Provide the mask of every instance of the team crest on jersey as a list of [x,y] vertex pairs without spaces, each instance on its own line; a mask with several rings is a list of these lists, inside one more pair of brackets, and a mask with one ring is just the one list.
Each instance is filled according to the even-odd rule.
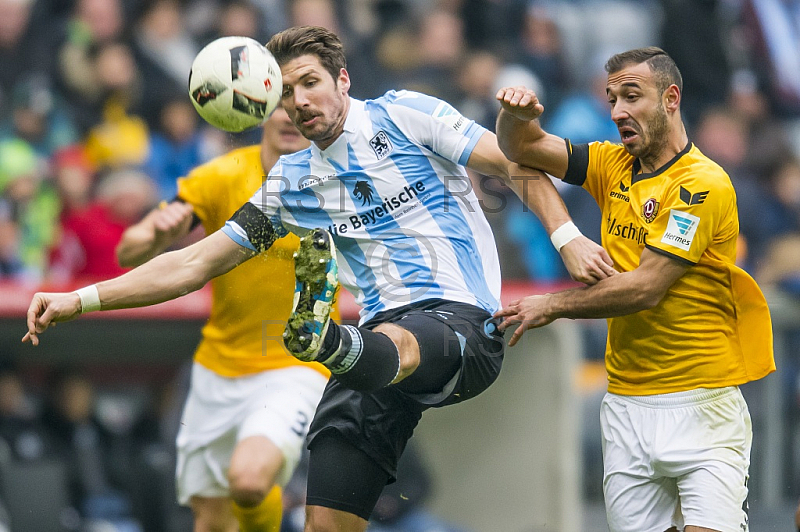
[[374,192],[370,186],[366,181],[357,180],[354,185],[353,196],[357,199],[361,200],[361,205],[363,206],[368,204],[370,205],[372,204],[373,196]]
[[375,153],[378,159],[380,160],[387,156],[393,150],[393,146],[388,136],[382,129],[368,143]]
[[649,198],[642,206],[641,213],[644,220],[648,223],[652,222],[657,216],[660,204],[655,198]]

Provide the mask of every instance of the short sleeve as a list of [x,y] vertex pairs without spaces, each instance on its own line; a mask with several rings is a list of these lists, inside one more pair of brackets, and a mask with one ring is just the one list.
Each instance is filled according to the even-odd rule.
[[410,91],[387,92],[385,107],[386,111],[391,119],[406,136],[418,144],[426,147],[442,157],[460,165],[465,165],[478,141],[486,129],[460,113],[452,106],[446,102],[430,96]]
[[194,214],[204,223],[209,220],[210,210],[213,206],[212,198],[216,197],[216,183],[221,180],[212,178],[216,175],[207,168],[212,163],[208,163],[193,170],[185,177],[179,178],[177,182],[177,197],[193,207]]
[[570,184],[581,186],[589,192],[602,209],[607,196],[606,191],[608,184],[607,175],[615,169],[613,165],[619,157],[619,146],[608,142],[594,142],[586,144],[572,144],[569,139],[565,139],[569,156],[567,173],[565,174],[564,181]]
[[222,231],[241,246],[260,252],[268,249],[274,240],[288,234],[281,221],[281,196],[288,185],[282,174],[282,167],[280,159],[269,173],[268,177],[245,205],[240,208],[226,223]]
[[668,255],[689,264],[696,264],[709,246],[715,242],[720,242],[736,236],[736,213],[735,209],[736,199],[732,186],[719,180],[691,179],[674,185],[662,199],[661,206],[653,199],[649,200],[654,205],[645,205],[642,209],[656,209],[655,218],[649,227],[646,246],[653,251]]

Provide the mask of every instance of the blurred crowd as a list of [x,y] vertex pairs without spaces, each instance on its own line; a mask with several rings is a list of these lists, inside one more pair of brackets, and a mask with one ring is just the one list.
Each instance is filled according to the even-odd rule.
[[[443,98],[466,115],[492,130],[498,108],[493,95],[501,86],[522,85],[535,88],[546,109],[542,119],[545,129],[576,142],[619,139],[605,98],[605,60],[614,53],[639,46],[659,45],[674,57],[684,76],[683,111],[690,139],[729,173],[737,189],[741,226],[740,263],[762,283],[800,294],[800,0],[0,0],[0,280],[36,286],[110,277],[122,273],[113,252],[124,230],[160,201],[175,197],[175,180],[195,166],[237,146],[259,142],[259,130],[231,136],[207,125],[196,114],[185,91],[192,59],[202,46],[221,35],[247,35],[265,43],[272,34],[292,25],[321,25],[339,32],[345,44],[354,98],[373,98],[390,89],[414,89]],[[99,403],[89,375],[71,371],[54,371],[39,379],[38,394],[11,368],[0,369],[0,468],[53,461],[61,467],[49,472],[71,488],[52,497],[66,496],[53,520],[76,529],[95,518],[113,522],[115,531],[186,529],[187,514],[175,508],[173,484],[174,435],[180,401],[172,383],[153,393],[136,391],[115,403],[112,396]],[[565,280],[567,275],[543,228],[512,194],[491,177],[473,175],[475,187],[496,234],[504,278],[550,283]],[[581,188],[558,186],[579,228],[596,241],[600,241],[599,209]],[[23,483],[3,486],[4,494],[17,494],[26,509],[47,484],[28,473],[0,476]]]
[[[175,180],[196,165],[234,147],[258,141],[258,130],[233,136],[211,128],[198,118],[185,91],[193,55],[205,44],[223,35],[247,35],[264,42],[274,33],[290,25],[322,25],[336,30],[345,42],[355,98],[377,97],[389,89],[413,88],[442,98],[492,130],[498,106],[492,97],[500,86],[522,84],[535,88],[545,105],[544,127],[575,142],[619,139],[605,101],[603,61],[617,51],[645,45],[661,45],[674,57],[683,72],[685,84],[683,110],[692,141],[729,172],[739,192],[743,265],[764,282],[796,284],[800,223],[800,0],[438,0],[59,0],[0,0],[0,278],[36,285],[120,274],[113,251],[122,231],[160,201],[175,196]],[[497,236],[505,278],[553,282],[567,275],[542,228],[514,196],[491,179],[475,176],[475,184]],[[599,210],[582,190],[567,187],[562,191],[580,229],[599,241]]]

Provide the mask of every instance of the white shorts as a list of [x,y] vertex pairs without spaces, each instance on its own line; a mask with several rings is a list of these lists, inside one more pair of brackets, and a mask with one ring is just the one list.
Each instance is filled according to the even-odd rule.
[[312,369],[299,366],[263,372],[236,378],[223,377],[194,362],[192,370],[190,391],[185,405],[177,438],[177,458],[176,479],[178,502],[183,505],[188,504],[191,497],[227,497],[229,493],[227,473],[234,448],[239,441],[250,436],[261,435],[270,439],[283,453],[285,460],[277,479],[278,484],[283,485],[289,480],[300,458],[306,434],[327,381],[323,375]]
[[607,393],[601,407],[601,420],[604,466],[604,495],[610,532],[663,532],[674,525],[680,530],[689,525],[709,528],[723,532],[746,532],[748,528],[746,497],[752,431],[749,410],[737,386],[649,396],[623,396]]

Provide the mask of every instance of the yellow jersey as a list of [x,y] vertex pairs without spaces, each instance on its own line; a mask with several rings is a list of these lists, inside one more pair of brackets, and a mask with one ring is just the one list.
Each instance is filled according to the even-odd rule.
[[620,145],[607,142],[572,146],[567,140],[570,157],[565,182],[583,186],[596,200],[602,211],[602,244],[613,260],[617,271],[624,272],[637,268],[644,247],[689,265],[688,270],[670,287],[662,301],[652,309],[610,319],[605,358],[610,392],[625,395],[648,395],[738,385],[760,378],[775,370],[772,346],[772,327],[766,300],[754,280],[735,265],[736,243],[739,230],[735,191],[728,175],[691,143],[664,166],[652,173],[640,173],[639,162]]
[[[203,337],[195,353],[195,361],[222,376],[233,377],[305,364],[288,354],[283,345],[282,334],[291,310],[295,284],[293,254],[298,249],[299,239],[291,234],[276,241],[270,249],[244,263],[228,273],[212,280],[213,297],[210,317],[202,332]],[[192,205],[207,234],[220,230],[236,210],[244,204],[261,185],[265,175],[260,158],[260,146],[250,146],[232,151],[196,168],[185,177],[178,180],[178,198]],[[311,364],[313,368],[328,377],[329,371],[320,364]]]

